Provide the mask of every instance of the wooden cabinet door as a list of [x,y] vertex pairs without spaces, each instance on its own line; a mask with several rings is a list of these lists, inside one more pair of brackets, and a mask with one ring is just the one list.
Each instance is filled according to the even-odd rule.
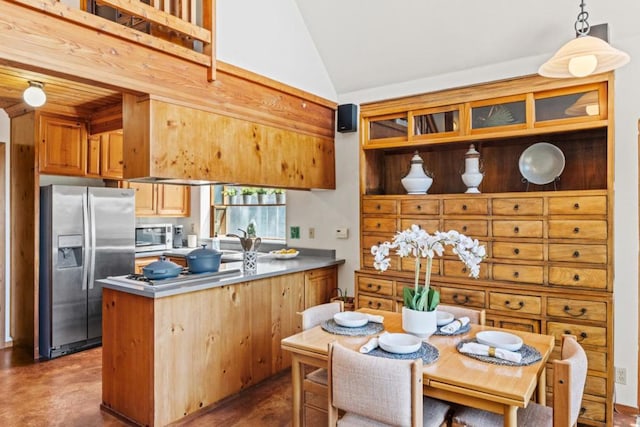
[[42,115],[40,119],[39,139],[39,171],[43,173],[79,176],[84,176],[86,172],[87,154],[86,150],[87,140],[85,124],[80,121]]
[[91,135],[88,139],[88,145],[87,152],[88,156],[87,163],[87,176],[94,177],[100,177],[100,161],[101,143],[101,139],[100,135]]
[[332,268],[314,270],[308,271],[305,275],[305,292],[304,303],[305,309],[319,304],[328,303],[334,290],[337,286],[337,269],[332,267]]
[[163,216],[182,216],[187,217],[190,213],[190,187],[181,185],[157,184],[158,189],[157,214]]
[[157,192],[155,184],[145,183],[136,183],[130,182],[125,185],[126,188],[130,188],[135,190],[135,212],[136,216],[154,216],[156,213]]
[[105,178],[122,179],[123,175],[123,136],[121,132],[112,132],[101,135],[101,153],[100,157],[101,171],[101,175]]

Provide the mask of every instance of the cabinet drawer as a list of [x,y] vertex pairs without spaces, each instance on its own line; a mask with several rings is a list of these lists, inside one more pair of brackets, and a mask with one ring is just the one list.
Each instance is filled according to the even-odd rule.
[[440,229],[440,221],[437,219],[430,219],[408,218],[401,218],[401,225],[400,229],[405,230],[409,228],[414,224],[418,225],[422,229],[431,234]]
[[512,199],[496,199],[492,201],[492,215],[543,215],[543,200],[536,198],[514,198]]
[[476,307],[485,308],[485,295],[484,291],[442,287],[440,289],[440,295],[441,303],[446,304],[461,305],[471,307]]
[[482,237],[487,235],[488,226],[487,221],[481,220],[444,220],[444,226],[442,231],[456,230],[461,233],[474,238]]
[[540,325],[540,321],[532,319],[497,316],[493,314],[488,314],[487,316],[486,325],[495,327],[533,333],[540,333],[541,328]]
[[492,224],[493,235],[497,237],[520,237],[541,238],[543,235],[543,221],[515,221],[495,220]]
[[[606,397],[606,380],[605,378],[588,375],[585,384],[584,393],[596,396]],[[547,385],[550,386],[553,384],[553,368],[551,367],[547,369]]]
[[370,251],[372,246],[376,245],[380,245],[381,243],[386,241],[390,241],[393,236],[390,236],[386,234],[363,234],[361,242],[363,250]]
[[[365,249],[363,252],[363,259],[362,257],[363,262],[362,266],[363,268],[374,269],[374,258],[370,251]],[[390,264],[388,270],[391,271],[397,271],[399,268],[399,257],[395,255],[391,254],[390,257]]]
[[596,239],[603,240],[607,238],[607,221],[591,220],[550,220],[548,223],[549,230],[548,232],[549,238],[563,238],[586,239]]
[[594,269],[553,266],[549,268],[549,285],[557,285],[577,287],[583,287],[597,289],[607,289],[607,273],[606,269]]
[[606,328],[578,324],[557,322],[547,322],[547,334],[555,336],[556,341],[560,342],[563,334],[575,335],[578,342],[582,345],[588,345],[605,347],[607,345],[606,332]]
[[368,217],[362,219],[362,230],[365,232],[383,232],[390,233],[390,237],[393,237],[397,230],[396,222],[395,218]]
[[367,214],[396,214],[396,200],[390,199],[391,200],[383,199],[371,199],[363,198],[362,203],[362,213]]
[[[607,371],[607,353],[588,349],[584,349],[587,357],[588,370],[593,371],[604,373],[608,372]],[[561,359],[561,347],[558,343],[554,348],[550,356],[550,360]]]
[[[400,260],[400,270],[403,271],[415,272],[415,257],[401,257]],[[440,261],[438,258],[434,258],[432,264],[431,275],[440,275]],[[421,265],[420,276],[422,280],[426,271],[426,266],[427,260],[421,257]]]
[[493,280],[507,281],[523,283],[542,284],[544,279],[544,268],[540,266],[511,265],[503,264],[493,264]]
[[566,244],[549,244],[549,260],[554,261],[577,262],[607,264],[607,245],[588,245]]
[[394,300],[368,296],[362,295],[358,295],[358,308],[367,308],[376,309],[380,310],[393,311]]
[[504,242],[493,242],[492,247],[492,251],[491,253],[493,258],[501,258],[519,260],[532,260],[543,261],[543,245],[539,243],[526,243]]
[[549,199],[549,214],[590,214],[605,215],[607,212],[607,207],[606,196],[579,196],[577,197],[553,197]]
[[400,210],[401,215],[414,215],[418,214],[431,215],[437,215],[440,213],[439,200],[402,200]]
[[551,316],[568,318],[582,320],[600,321],[605,322],[606,320],[607,304],[603,302],[562,298],[557,298],[549,297],[547,300],[547,315]]
[[597,401],[584,398],[581,403],[579,422],[581,417],[582,418],[601,422],[605,422],[605,412],[606,406],[605,402]]
[[359,276],[358,279],[358,288],[359,292],[371,293],[388,296],[392,296],[393,282],[390,280],[386,280],[374,278]]
[[488,213],[488,199],[456,199],[454,200],[444,200],[444,214],[448,215],[455,214],[483,215]]
[[[401,299],[405,298],[404,297],[404,288],[407,287],[414,288],[414,283],[402,282],[396,282],[396,287],[395,296]],[[435,290],[440,291],[440,290],[439,286],[435,285],[432,283],[429,287]],[[400,311],[402,310],[397,310]]]
[[495,310],[510,311],[518,313],[537,314],[541,314],[541,297],[525,295],[510,294],[506,293],[490,292],[489,295],[489,308]]
[[[470,278],[470,271],[461,261],[457,260],[446,260],[443,262],[444,266],[444,275],[446,276],[457,277]],[[486,279],[488,276],[488,269],[486,265],[480,264],[480,270],[478,278],[481,279]]]

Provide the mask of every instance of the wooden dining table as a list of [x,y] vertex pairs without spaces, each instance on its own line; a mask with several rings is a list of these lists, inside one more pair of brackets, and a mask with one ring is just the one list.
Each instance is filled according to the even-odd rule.
[[[473,338],[477,332],[485,330],[506,330],[487,326],[471,325],[470,331],[464,334],[447,336],[432,335],[425,341],[439,349],[439,357],[435,362],[423,365],[423,391],[424,395],[490,411],[504,415],[504,426],[513,427],[517,426],[517,410],[527,406],[536,391],[536,401],[541,404],[546,403],[546,394],[545,365],[554,347],[554,336],[511,330],[507,331],[520,336],[525,344],[538,350],[542,356],[540,361],[527,366],[508,366],[490,363],[470,357],[459,352],[456,347],[461,340]],[[282,349],[290,352],[292,357],[293,407],[293,427],[304,425],[302,405],[302,391],[304,376],[304,365],[327,368],[328,343],[337,342],[356,351],[373,336],[350,336],[333,334],[325,331],[320,325],[285,338],[281,342]],[[401,313],[366,309],[358,311],[384,316],[384,330],[390,332],[402,332]]]

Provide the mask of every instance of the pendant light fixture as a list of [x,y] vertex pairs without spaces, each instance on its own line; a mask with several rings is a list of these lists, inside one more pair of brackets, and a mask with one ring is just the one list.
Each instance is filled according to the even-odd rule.
[[589,35],[590,27],[588,20],[589,14],[585,10],[585,1],[581,0],[580,6],[581,10],[574,25],[577,37],[560,48],[553,57],[546,62],[539,68],[538,73],[544,77],[561,78],[583,77],[616,69],[628,63],[630,59],[628,54],[611,46],[604,40]]
[[29,81],[29,86],[23,93],[23,98],[26,103],[30,106],[35,107],[39,107],[45,104],[46,100],[46,95],[43,89],[44,85],[43,83],[35,81]]

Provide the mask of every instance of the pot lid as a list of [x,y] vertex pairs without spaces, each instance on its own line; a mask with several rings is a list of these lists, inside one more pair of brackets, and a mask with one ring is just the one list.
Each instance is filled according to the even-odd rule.
[[165,256],[160,256],[158,260],[151,263],[143,267],[143,271],[147,271],[151,273],[158,271],[161,271],[177,269],[182,269],[182,267],[175,263],[171,261],[167,260]]
[[216,250],[212,249],[208,249],[207,250],[206,245],[202,245],[202,247],[189,252],[188,257],[191,259],[222,256],[221,255],[222,253]]

